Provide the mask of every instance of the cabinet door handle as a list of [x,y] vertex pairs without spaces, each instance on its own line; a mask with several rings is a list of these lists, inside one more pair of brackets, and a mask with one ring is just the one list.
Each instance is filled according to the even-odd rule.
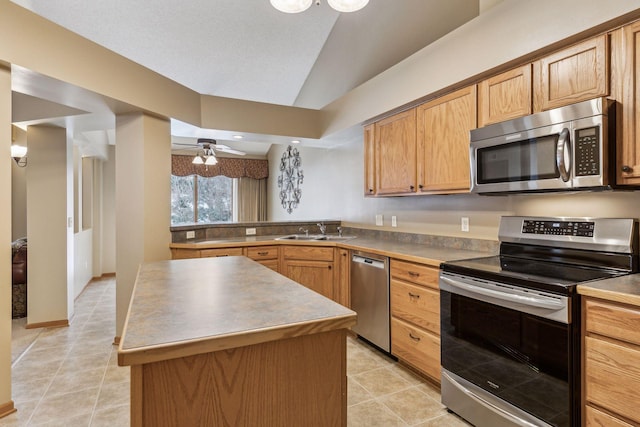
[[258,252],[257,254],[261,256],[265,256],[268,255],[268,252]]
[[417,342],[418,342],[422,339],[419,337],[414,336],[412,332],[409,332],[409,337],[413,340]]
[[373,189],[371,188],[370,187],[368,191],[371,193],[373,193]]
[[419,294],[415,294],[410,292],[408,292],[409,297],[412,298],[419,299],[420,297],[420,295]]
[[332,268],[331,264],[330,266],[329,264],[328,269],[331,270]]
[[412,277],[419,277],[420,275],[421,274],[416,272],[410,271],[408,271],[408,274]]
[[423,185],[421,184],[417,187],[419,187],[419,189],[423,189]]
[[411,188],[409,189],[413,191],[415,187],[412,185],[408,188]]
[[621,172],[628,173],[633,172],[633,170],[630,166],[624,165],[625,166],[622,166],[621,170],[623,171]]

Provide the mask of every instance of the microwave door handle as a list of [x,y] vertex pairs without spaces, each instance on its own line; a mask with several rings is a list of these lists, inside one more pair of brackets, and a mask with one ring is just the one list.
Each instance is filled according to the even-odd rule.
[[561,132],[558,139],[558,143],[556,153],[556,163],[561,177],[564,182],[568,182],[570,178],[571,164],[571,155],[570,134],[568,129],[564,128]]

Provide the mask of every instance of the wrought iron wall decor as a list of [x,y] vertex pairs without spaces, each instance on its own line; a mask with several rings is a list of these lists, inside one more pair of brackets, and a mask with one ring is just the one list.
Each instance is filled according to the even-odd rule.
[[297,148],[293,148],[292,146],[288,146],[282,156],[279,168],[280,174],[278,177],[278,186],[280,189],[280,198],[282,206],[290,215],[300,202],[302,191],[300,187],[303,182],[304,175],[301,166],[301,158]]

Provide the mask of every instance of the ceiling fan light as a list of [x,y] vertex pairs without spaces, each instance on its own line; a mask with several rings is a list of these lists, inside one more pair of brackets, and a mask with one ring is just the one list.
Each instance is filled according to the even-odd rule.
[[312,4],[314,0],[269,0],[273,7],[282,12],[287,13],[299,13],[304,11],[308,9]]
[[210,155],[206,160],[204,163],[206,165],[215,165],[218,163],[216,157],[212,155]]
[[204,162],[201,156],[197,155],[198,156],[195,156],[192,162],[193,164],[198,165],[204,164]]
[[368,4],[369,0],[327,0],[329,5],[334,9],[340,12],[352,12],[357,11],[363,8]]

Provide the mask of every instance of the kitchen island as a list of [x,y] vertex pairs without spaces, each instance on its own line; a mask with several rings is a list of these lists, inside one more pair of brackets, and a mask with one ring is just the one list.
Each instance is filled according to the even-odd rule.
[[220,426],[272,426],[277,425],[346,426],[346,332],[356,321],[356,313],[245,257],[225,257],[165,261],[143,264],[139,270],[118,352],[118,365],[131,367],[131,426],[215,425]]

